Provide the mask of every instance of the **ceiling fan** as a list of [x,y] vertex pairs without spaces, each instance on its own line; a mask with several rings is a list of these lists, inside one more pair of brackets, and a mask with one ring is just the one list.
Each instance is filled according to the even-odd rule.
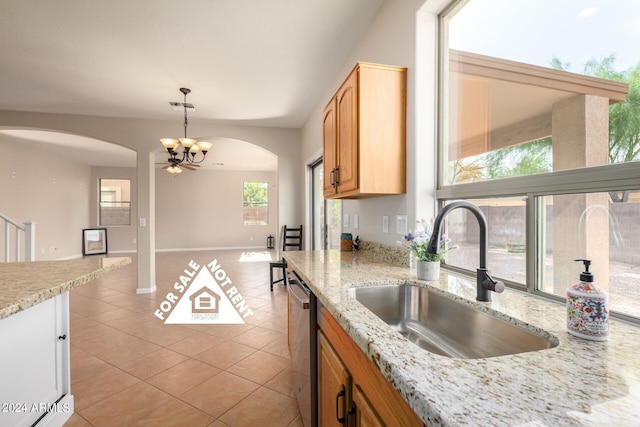
[[198,164],[192,164],[185,162],[181,162],[181,159],[171,157],[165,162],[160,162],[155,165],[166,165],[161,168],[164,170],[177,167],[182,168],[193,171],[197,170],[201,166]]

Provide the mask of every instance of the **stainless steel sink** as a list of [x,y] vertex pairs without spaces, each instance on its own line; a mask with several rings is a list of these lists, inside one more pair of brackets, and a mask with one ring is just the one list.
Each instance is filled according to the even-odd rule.
[[427,351],[448,357],[476,359],[541,350],[554,347],[559,343],[552,337],[546,338],[538,334],[498,318],[461,301],[457,301],[438,292],[410,284],[350,288],[349,292],[353,297],[389,325],[412,342]]

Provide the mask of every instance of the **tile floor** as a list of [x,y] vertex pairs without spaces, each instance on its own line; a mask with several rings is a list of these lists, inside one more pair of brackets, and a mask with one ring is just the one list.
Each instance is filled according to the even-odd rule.
[[[263,251],[256,251],[241,262],[242,251],[223,251],[161,253],[157,255],[156,292],[150,295],[136,295],[136,268],[134,263],[72,291],[70,301],[71,387],[75,400],[75,413],[65,426],[256,426],[303,426],[290,385],[290,366],[286,330],[286,288],[277,285],[272,294],[269,290],[269,261],[260,261]],[[243,296],[254,315],[246,318],[244,325],[166,325],[153,314],[191,259],[202,266],[216,259]]]

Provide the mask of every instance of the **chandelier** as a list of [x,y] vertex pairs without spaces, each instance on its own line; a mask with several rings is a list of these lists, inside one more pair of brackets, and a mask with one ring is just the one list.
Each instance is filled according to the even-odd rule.
[[[184,109],[184,137],[176,139],[174,138],[164,138],[160,139],[162,146],[166,149],[170,156],[167,160],[167,164],[163,169],[172,174],[176,175],[182,172],[183,168],[190,170],[195,170],[204,159],[212,146],[211,142],[199,141],[187,137],[187,129],[188,125],[187,108],[193,108],[193,105],[186,102],[186,97],[192,91],[187,88],[179,88],[180,92],[184,95],[184,103],[171,102],[171,106],[182,106]],[[196,162],[196,156],[200,151],[202,154],[202,158]],[[178,152],[179,146],[182,146],[182,153]]]

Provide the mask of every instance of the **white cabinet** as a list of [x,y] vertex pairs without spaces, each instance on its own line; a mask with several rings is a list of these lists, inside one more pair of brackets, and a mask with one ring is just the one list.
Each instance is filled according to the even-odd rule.
[[30,426],[36,422],[38,426],[61,426],[73,415],[73,397],[70,393],[69,330],[69,294],[67,292],[0,320],[0,426]]

